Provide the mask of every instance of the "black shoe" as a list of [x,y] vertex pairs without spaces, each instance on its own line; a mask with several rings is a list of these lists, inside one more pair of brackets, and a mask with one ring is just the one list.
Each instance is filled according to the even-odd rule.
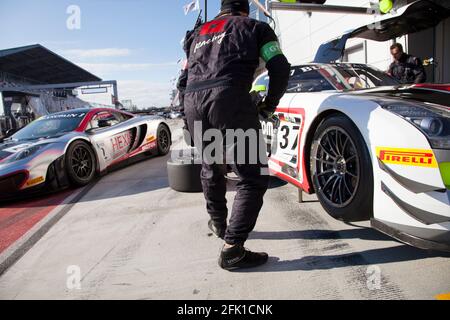
[[259,266],[265,264],[268,260],[268,254],[263,252],[259,253],[249,251],[241,245],[236,245],[230,248],[223,248],[220,254],[219,261],[219,266],[226,270],[232,270],[240,268],[250,268]]
[[212,220],[209,220],[208,225],[209,229],[212,231],[215,236],[221,239],[224,239],[225,235],[226,227],[226,225],[219,225],[215,224]]

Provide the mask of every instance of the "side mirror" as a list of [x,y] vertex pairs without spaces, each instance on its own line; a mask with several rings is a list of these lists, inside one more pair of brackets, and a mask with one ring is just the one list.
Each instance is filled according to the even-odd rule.
[[109,120],[101,119],[102,120],[98,120],[98,124],[99,128],[103,128],[112,126],[111,125],[111,122]]

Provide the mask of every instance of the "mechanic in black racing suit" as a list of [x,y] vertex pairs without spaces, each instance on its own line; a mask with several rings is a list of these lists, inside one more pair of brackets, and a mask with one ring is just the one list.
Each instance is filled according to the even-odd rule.
[[[257,112],[269,116],[273,113],[287,87],[290,70],[290,65],[281,51],[276,35],[268,24],[248,18],[249,4],[247,0],[222,0],[220,13],[214,20],[204,24],[189,34],[185,42],[185,47],[188,60],[187,69],[187,85],[184,95],[184,110],[189,131],[193,136],[197,148],[204,150],[211,142],[202,141],[203,134],[209,129],[217,129],[224,133],[228,129],[256,130],[258,137],[262,140],[261,127]],[[239,178],[230,221],[227,228],[226,178],[224,176],[224,165],[219,163],[208,163],[203,159],[201,176],[203,189],[210,218],[208,225],[215,235],[225,240],[219,259],[219,266],[227,270],[254,267],[264,264],[268,259],[267,253],[257,253],[249,251],[243,246],[250,232],[254,229],[263,201],[263,197],[268,187],[267,158],[263,161],[259,158],[254,165],[246,158],[245,164],[232,161],[231,167]],[[270,84],[267,96],[257,107],[253,101],[249,92],[261,57],[265,61],[270,77]],[[194,122],[201,122],[202,132],[198,133],[194,131]],[[248,140],[245,144],[245,152],[251,152]]]
[[394,60],[389,67],[388,74],[397,79],[400,83],[405,84],[417,84],[426,82],[426,73],[421,59],[408,54],[403,51],[403,47],[400,43],[395,43],[390,47],[392,56]]

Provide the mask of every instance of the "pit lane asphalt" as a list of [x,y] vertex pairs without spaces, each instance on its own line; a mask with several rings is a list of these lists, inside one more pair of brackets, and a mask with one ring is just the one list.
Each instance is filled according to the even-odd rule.
[[[312,196],[307,198],[307,203],[298,204],[296,188],[274,179],[265,199],[265,203],[255,230],[245,245],[254,250],[266,250],[271,256],[269,263],[257,269],[234,272],[222,271],[216,263],[222,241],[211,236],[207,227],[208,216],[205,212],[203,194],[179,194],[168,187],[166,168],[167,156],[145,161],[112,173],[99,180],[35,245],[0,278],[0,299],[435,299],[436,295],[450,292],[450,259],[448,254],[427,252],[404,245],[369,228],[367,223],[357,223],[361,227],[348,225],[330,218]],[[67,283],[73,283],[71,266],[78,266],[81,272],[81,289],[69,289]],[[172,129],[180,127],[180,122],[171,123]],[[229,191],[228,198],[231,205],[234,193]],[[176,143],[181,141],[180,135],[175,136]]]

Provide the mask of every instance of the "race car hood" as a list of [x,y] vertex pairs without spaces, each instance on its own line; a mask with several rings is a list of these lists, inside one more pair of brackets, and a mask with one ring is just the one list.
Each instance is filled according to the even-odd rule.
[[383,98],[389,99],[391,101],[394,99],[405,101],[424,103],[429,103],[441,106],[449,110],[450,106],[450,93],[442,90],[434,90],[431,88],[422,87],[413,85],[414,86],[406,86],[401,86],[379,87],[375,88],[366,90],[360,90],[352,92],[351,94],[377,97],[378,99]]
[[14,141],[11,141],[0,144],[0,161],[18,152],[31,146],[32,144],[25,143],[25,142]]
[[384,15],[379,19],[370,24],[349,31],[340,37],[323,44],[319,48],[313,62],[320,63],[330,63],[341,59],[348,39],[353,38],[362,38],[381,42],[408,34],[418,32],[435,26],[443,20],[450,17],[450,1],[444,0],[420,0],[401,8],[395,15]]
[[47,139],[25,140],[6,140],[0,144],[0,162],[11,156],[31,147],[41,145],[47,145],[52,143],[56,143],[60,141],[59,138],[50,138],[52,139]]

